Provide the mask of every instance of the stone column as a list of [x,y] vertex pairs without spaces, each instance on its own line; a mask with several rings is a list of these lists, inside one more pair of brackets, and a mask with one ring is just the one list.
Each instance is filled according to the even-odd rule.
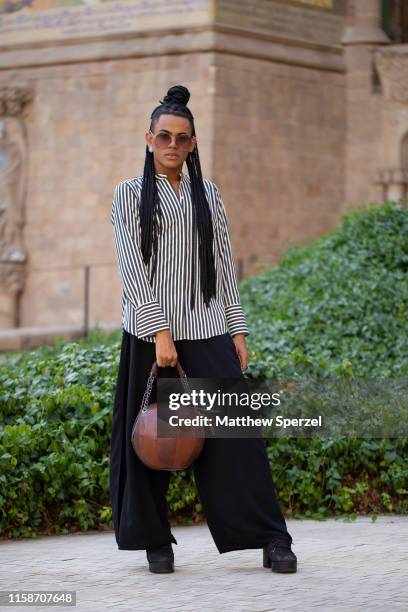
[[382,156],[381,163],[378,173],[378,184],[383,188],[383,201],[395,201],[401,206],[407,206],[408,188],[408,90],[406,85],[408,77],[408,45],[401,44],[379,49],[375,55],[377,69],[380,76],[383,94],[383,138],[381,150]]
[[22,116],[24,106],[27,101],[31,99],[31,92],[27,86],[0,86],[0,329],[19,327],[19,316],[18,301],[24,286],[25,272],[27,256],[23,243],[23,229],[25,218],[25,202],[27,167],[27,146],[24,122]]
[[389,38],[381,28],[381,0],[348,0],[347,11],[347,24],[341,41],[344,48],[346,79],[347,128],[346,143],[346,162],[345,209],[371,201],[382,201],[383,192],[377,181],[381,159],[378,159],[378,153],[381,149],[382,129],[382,98],[380,84],[374,58],[375,52],[379,47],[390,43]]

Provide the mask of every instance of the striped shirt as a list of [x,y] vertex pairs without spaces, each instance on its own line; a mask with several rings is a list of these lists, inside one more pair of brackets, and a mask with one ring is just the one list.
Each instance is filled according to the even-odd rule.
[[122,324],[125,330],[139,338],[151,342],[156,342],[155,331],[170,329],[173,340],[207,338],[229,332],[232,336],[239,333],[249,334],[245,316],[241,305],[236,270],[232,254],[230,237],[225,208],[217,185],[208,179],[203,180],[213,222],[214,239],[213,248],[216,273],[216,296],[212,297],[207,308],[202,297],[199,267],[198,236],[196,242],[195,269],[196,291],[194,298],[194,309],[190,310],[190,297],[192,254],[192,206],[190,178],[188,174],[180,172],[179,196],[165,174],[155,174],[162,215],[162,230],[158,236],[158,248],[156,270],[152,283],[149,282],[153,264],[153,256],[146,265],[142,258],[140,232],[139,207],[143,176],[139,176],[119,182],[115,187],[110,218],[114,228],[116,259],[122,286]]

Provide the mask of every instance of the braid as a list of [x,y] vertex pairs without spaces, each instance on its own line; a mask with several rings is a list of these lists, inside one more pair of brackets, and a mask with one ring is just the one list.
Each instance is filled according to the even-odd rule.
[[216,278],[215,271],[213,253],[213,228],[210,210],[206,199],[205,190],[202,178],[199,156],[197,146],[192,153],[188,155],[186,160],[191,180],[191,187],[193,206],[193,235],[192,288],[190,309],[193,309],[194,294],[195,288],[195,277],[194,272],[195,268],[196,232],[198,228],[200,265],[200,278],[204,302],[208,306],[211,296],[216,294],[215,282]]
[[140,218],[141,232],[141,247],[144,263],[147,264],[152,254],[152,249],[154,258],[150,282],[152,285],[157,263],[157,235],[158,231],[156,213],[161,218],[160,200],[159,199],[155,177],[155,173],[153,153],[150,153],[146,146],[146,155],[144,169],[144,175],[141,193]]
[[[192,152],[187,155],[186,162],[189,172],[191,188],[193,225],[192,266],[192,279],[190,309],[194,309],[194,300],[196,287],[195,270],[196,239],[198,234],[199,245],[200,279],[204,303],[208,306],[212,297],[216,296],[216,275],[213,251],[213,226],[210,208],[206,197],[197,145]],[[146,146],[146,155],[144,167],[140,209],[141,239],[141,248],[144,261],[146,265],[153,254],[154,257],[150,282],[152,283],[156,269],[157,261],[157,252],[158,220],[161,216],[160,204],[155,175],[154,156]],[[186,105],[189,99],[190,95],[186,88],[180,85],[169,89],[160,106],[156,107],[151,115],[151,131],[160,114],[172,114],[188,118],[192,127],[192,135],[195,135],[194,120],[190,110]]]

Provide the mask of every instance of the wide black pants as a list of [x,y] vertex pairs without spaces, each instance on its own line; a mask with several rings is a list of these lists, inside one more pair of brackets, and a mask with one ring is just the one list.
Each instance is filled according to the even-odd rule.
[[[151,469],[144,465],[135,453],[131,444],[131,431],[141,404],[147,381],[155,356],[155,343],[147,342],[123,330],[119,369],[113,410],[109,476],[111,505],[116,541],[119,549],[134,550],[158,547],[169,542],[178,543],[171,532],[167,514],[168,510],[166,498],[171,472]],[[292,543],[292,538],[287,530],[285,519],[278,504],[263,437],[253,438],[206,438],[203,450],[192,466],[197,492],[207,520],[207,524],[219,553],[249,548],[261,548],[273,538],[280,538]],[[232,337],[228,333],[204,339],[175,341],[178,358],[187,376],[194,378],[238,378],[243,376]],[[177,375],[175,366],[158,368],[158,376],[167,377]],[[151,394],[150,402],[157,398]]]

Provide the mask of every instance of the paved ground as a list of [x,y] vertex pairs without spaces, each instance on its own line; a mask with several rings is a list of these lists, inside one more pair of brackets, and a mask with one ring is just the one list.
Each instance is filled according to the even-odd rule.
[[[298,572],[294,574],[276,574],[262,567],[262,549],[218,553],[207,526],[173,527],[173,532],[179,544],[173,546],[175,553],[175,573],[159,575],[148,572],[144,551],[118,551],[112,532],[43,537],[33,540],[2,542],[0,546],[1,559],[0,572],[1,589],[76,589],[77,597],[76,610],[98,612],[105,610],[132,612],[168,611],[179,612],[217,612],[221,610],[236,612],[296,611],[303,612],[318,610],[323,612],[342,611],[347,612],[408,611],[408,516],[383,516],[373,523],[366,516],[350,523],[342,520],[314,521],[287,520],[288,528],[294,540],[292,548],[298,558]],[[53,606],[50,610],[67,610],[75,608]],[[36,605],[29,610],[45,610]]]

